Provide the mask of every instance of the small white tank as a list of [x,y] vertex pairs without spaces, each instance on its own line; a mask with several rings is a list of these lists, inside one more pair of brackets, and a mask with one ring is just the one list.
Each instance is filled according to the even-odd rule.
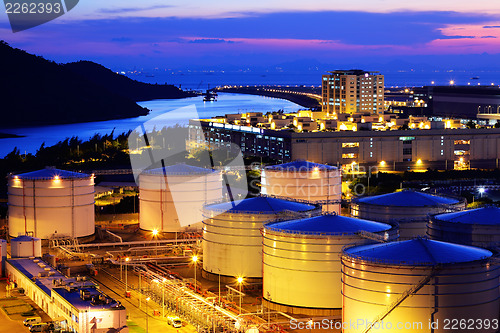
[[[390,333],[405,332],[444,333],[452,331],[451,327],[456,327],[456,332],[468,332],[462,327],[471,327],[471,332],[497,332],[498,319],[500,308],[499,276],[500,266],[491,261],[492,252],[484,249],[420,238],[384,244],[358,246],[345,249],[342,255],[342,288],[343,302],[342,323],[357,323],[345,326],[343,333],[379,332]],[[374,327],[368,331],[369,323],[375,323]],[[429,323],[438,323],[430,327]]]
[[263,256],[263,296],[267,303],[267,307],[279,311],[297,314],[318,315],[333,315],[332,309],[338,309],[342,308],[341,287],[341,268],[340,255],[342,250],[345,246],[359,244],[371,244],[375,239],[386,241],[397,239],[397,231],[388,224],[341,216],[334,214],[274,223],[266,224],[262,232]]
[[324,212],[334,212],[340,214],[341,188],[341,176],[340,171],[337,167],[305,161],[297,161],[288,163],[265,167],[262,172],[261,181],[262,186],[261,194],[303,200],[316,204],[321,202]]
[[201,223],[203,219],[202,210],[204,203],[221,200],[223,195],[222,180],[222,175],[220,171],[181,164],[144,171],[139,177],[139,200],[140,204],[139,215],[140,228],[144,230],[163,232],[177,232],[192,228],[201,228]]
[[355,198],[351,203],[351,216],[386,223],[395,224],[399,224],[399,231],[400,239],[409,239],[420,236],[425,236],[427,231],[427,224],[429,215],[465,209],[465,201],[449,197],[435,195],[409,190],[380,195]]
[[[321,210],[317,206],[281,199],[269,197],[257,197],[231,202],[226,202],[208,205],[204,208],[203,249],[203,271],[218,277],[218,275],[233,277],[255,278],[262,279],[262,239],[260,230],[264,223],[278,219],[290,219],[310,216],[320,214]],[[209,274],[204,275],[210,278]]]
[[32,234],[43,239],[48,239],[53,236],[82,237],[93,235],[95,231],[94,200],[94,176],[51,168],[47,168],[42,170],[21,174],[9,176],[8,199],[9,209],[8,213],[9,225],[9,236],[14,237],[19,235]]
[[28,236],[20,236],[11,240],[11,257],[14,258],[40,257],[42,256],[41,244],[41,240],[42,239]]

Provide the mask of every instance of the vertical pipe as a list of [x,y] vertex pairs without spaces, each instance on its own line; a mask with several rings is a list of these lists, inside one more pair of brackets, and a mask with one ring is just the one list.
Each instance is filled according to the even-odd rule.
[[36,192],[35,188],[36,184],[34,178],[33,180],[33,236],[36,237],[38,236],[37,229],[36,208]]

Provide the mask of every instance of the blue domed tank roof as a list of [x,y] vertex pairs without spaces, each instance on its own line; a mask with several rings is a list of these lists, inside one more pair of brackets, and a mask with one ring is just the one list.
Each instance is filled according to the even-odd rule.
[[402,191],[386,194],[375,196],[364,197],[355,199],[355,202],[374,205],[385,206],[410,207],[438,206],[444,204],[455,204],[459,203],[459,200],[453,198],[445,197],[409,190]]
[[25,235],[22,235],[15,238],[11,239],[11,242],[18,242],[27,241],[31,241],[35,240],[36,241],[41,239],[39,238],[33,237]]
[[479,208],[450,213],[441,214],[434,216],[435,220],[467,224],[495,225],[500,225],[500,208],[493,206]]
[[52,179],[57,176],[61,179],[88,178],[90,177],[90,175],[82,173],[63,170],[52,168],[43,169],[31,172],[14,175],[12,176],[21,179],[33,180]]
[[314,171],[315,169],[324,170],[336,170],[337,168],[333,166],[326,165],[307,161],[301,160],[297,160],[297,161],[281,164],[269,166],[265,167],[265,170],[269,170],[292,171]]
[[354,234],[360,231],[379,232],[390,230],[392,227],[388,224],[337,215],[324,215],[315,217],[267,224],[264,228],[275,231],[311,234],[328,234],[332,235],[339,234]]
[[205,206],[205,210],[220,211],[227,211],[237,213],[251,212],[262,213],[278,213],[286,211],[303,212],[316,209],[316,206],[282,199],[261,196],[258,197],[215,204]]
[[344,250],[345,254],[362,260],[401,265],[420,265],[418,266],[459,263],[462,263],[485,259],[492,256],[492,252],[484,249],[468,246],[444,242],[422,238],[417,238],[409,240],[371,245],[367,245],[354,247]]
[[176,164],[174,165],[158,168],[143,171],[144,174],[155,175],[188,175],[203,174],[207,174],[215,172],[216,170],[199,167],[189,165],[185,164]]

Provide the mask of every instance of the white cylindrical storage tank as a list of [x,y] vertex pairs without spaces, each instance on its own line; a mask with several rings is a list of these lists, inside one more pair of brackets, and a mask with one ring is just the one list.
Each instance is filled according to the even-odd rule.
[[341,188],[341,176],[340,171],[337,167],[305,161],[297,161],[288,163],[265,167],[262,172],[261,181],[262,186],[261,194],[303,200],[313,203],[321,203],[325,212],[334,212],[340,214]]
[[203,211],[204,215],[203,242],[203,265],[204,275],[210,278],[209,272],[217,279],[219,274],[226,277],[243,277],[247,280],[251,278],[258,279],[262,278],[262,239],[260,230],[265,222],[280,219],[289,219],[305,217],[321,214],[321,210],[317,206],[281,199],[269,197],[256,197],[237,201],[214,204],[206,206]]
[[202,214],[202,208],[205,203],[223,199],[222,175],[220,171],[181,164],[169,166],[145,171],[139,175],[139,199],[140,203],[139,216],[140,228],[144,230],[156,230],[160,232],[177,232],[192,228],[201,228]]
[[41,170],[22,174],[8,176],[8,203],[9,235],[13,237],[28,234],[47,240],[53,236],[78,237],[86,237],[94,234],[95,230],[94,203],[94,177],[91,175],[49,168]]
[[401,239],[409,239],[414,237],[426,235],[427,227],[428,215],[443,213],[452,210],[465,209],[465,201],[449,197],[428,194],[411,190],[405,190],[388,194],[373,196],[355,198],[351,203],[351,216],[357,217],[385,223],[399,224],[399,233]]
[[42,239],[28,236],[19,236],[11,240],[11,257],[14,258],[40,257],[42,256],[41,245],[41,240]]
[[331,309],[340,309],[342,305],[341,294],[341,272],[340,253],[345,245],[365,244],[374,243],[373,239],[392,240],[397,238],[397,230],[388,224],[341,216],[334,214],[289,221],[266,224],[262,232],[263,242],[263,296],[269,308],[290,313],[314,315],[331,315],[336,314]]
[[427,226],[427,233],[432,239],[486,248],[491,248],[500,246],[500,208],[493,206],[487,206],[487,207],[442,214],[431,216],[430,220]]
[[492,252],[479,248],[425,239],[418,238],[411,240],[381,244],[352,247],[343,251],[342,260],[342,284],[343,304],[342,323],[358,323],[344,327],[343,333],[367,332],[368,323],[376,323],[369,332],[402,332],[444,333],[450,331],[451,327],[462,327],[459,331],[468,331],[462,328],[467,326],[474,332],[496,332],[494,321],[498,323],[499,309],[499,274],[500,266],[490,263]]

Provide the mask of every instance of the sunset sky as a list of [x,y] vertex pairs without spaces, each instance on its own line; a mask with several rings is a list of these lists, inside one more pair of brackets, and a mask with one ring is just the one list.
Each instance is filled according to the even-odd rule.
[[193,67],[250,66],[272,66],[285,63],[307,64],[330,63],[356,65],[366,63],[393,64],[425,64],[431,66],[472,66],[494,69],[500,68],[500,1],[482,0],[471,1],[427,0],[414,1],[374,0],[334,1],[330,0],[310,1],[284,0],[224,1],[184,0],[161,1],[147,0],[136,1],[122,0],[82,0],[73,10],[52,22],[22,32],[12,33],[6,13],[0,14],[0,38],[14,46],[59,62],[65,62],[86,59],[102,63],[108,67],[130,66],[186,68]]

